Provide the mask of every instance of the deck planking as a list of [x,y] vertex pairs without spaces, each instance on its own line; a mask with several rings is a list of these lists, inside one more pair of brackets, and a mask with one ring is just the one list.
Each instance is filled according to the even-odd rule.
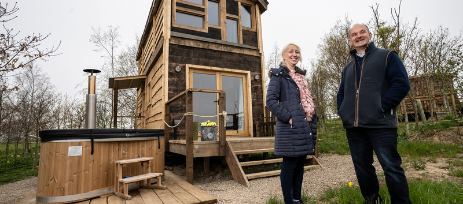
[[[149,204],[188,204],[192,203],[199,204],[209,204],[218,203],[217,198],[205,192],[193,185],[187,182],[178,176],[169,171],[166,170],[164,174],[165,180],[161,183],[166,186],[166,190],[158,189],[149,189],[141,188],[129,191],[129,195],[132,196],[132,200],[126,200],[112,194],[113,195],[99,197],[73,203],[75,204]],[[35,203],[35,199],[29,202],[22,201],[21,204],[30,204]]]

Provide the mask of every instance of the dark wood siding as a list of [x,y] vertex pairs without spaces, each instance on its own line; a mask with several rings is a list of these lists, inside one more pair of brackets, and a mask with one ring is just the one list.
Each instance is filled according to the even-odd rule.
[[226,3],[226,11],[229,15],[230,14],[238,16],[239,15],[238,8],[239,10],[238,6],[238,2],[234,0],[227,0]]
[[[262,75],[259,80],[255,80],[254,76],[258,74],[261,75],[261,57],[234,53],[217,51],[192,47],[170,44],[169,59],[169,64],[168,68],[169,72],[169,99],[177,95],[186,89],[185,74],[185,65],[190,64],[215,67],[249,71],[251,72],[251,89],[252,105],[252,112],[253,118],[262,117],[264,112],[263,105]],[[171,113],[172,119],[181,119],[185,111],[185,102],[180,103],[171,104]],[[179,66],[183,69],[180,73],[175,72],[174,67]],[[183,138],[184,129],[180,133]]]
[[184,33],[197,36],[209,38],[214,39],[221,40],[221,29],[210,27],[208,27],[208,31],[207,33],[198,31],[181,28],[176,27],[172,27],[171,31],[172,30],[174,32]]
[[257,37],[257,32],[252,31],[243,29],[242,32],[243,40],[243,44],[257,47],[258,46]]

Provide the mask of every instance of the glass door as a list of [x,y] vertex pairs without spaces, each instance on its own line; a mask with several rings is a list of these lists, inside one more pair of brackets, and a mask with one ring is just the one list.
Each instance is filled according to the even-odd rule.
[[[248,103],[246,103],[247,95],[246,74],[239,74],[216,71],[205,71],[192,69],[190,73],[190,87],[200,89],[224,90],[226,94],[226,110],[227,114],[225,127],[226,126],[227,135],[249,135],[248,118]],[[218,109],[218,94],[211,93],[193,92],[193,111],[196,115],[207,116],[217,115]],[[194,122],[200,123],[209,120],[216,122],[218,125],[218,117],[210,118],[194,117]]]
[[[217,109],[218,103],[218,98],[216,93],[193,92],[193,111],[195,115],[206,116],[212,116],[217,115],[218,107]],[[193,73],[193,88],[202,89],[217,90],[216,79],[217,78],[215,73]],[[203,122],[209,120],[217,123],[217,117],[206,118],[202,117],[198,117],[194,116],[193,119],[194,122],[198,122],[198,125]]]

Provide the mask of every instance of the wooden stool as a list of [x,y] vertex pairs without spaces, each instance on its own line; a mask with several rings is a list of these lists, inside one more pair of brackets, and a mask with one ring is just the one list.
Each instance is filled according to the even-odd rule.
[[[153,157],[143,157],[141,158],[130,159],[124,160],[120,160],[116,161],[116,174],[115,191],[115,195],[125,199],[131,199],[131,196],[128,195],[129,190],[128,185],[135,182],[141,181],[141,187],[146,188],[163,189],[167,188],[161,184],[161,179],[162,173],[150,173],[151,167],[151,160],[153,160]],[[122,178],[122,167],[127,164],[134,163],[138,162],[142,164],[143,174],[126,178]],[[157,177],[157,185],[151,185],[151,178]],[[124,185],[124,192],[122,193],[121,183]],[[145,168],[146,163],[149,165]],[[145,181],[147,182],[145,185]]]

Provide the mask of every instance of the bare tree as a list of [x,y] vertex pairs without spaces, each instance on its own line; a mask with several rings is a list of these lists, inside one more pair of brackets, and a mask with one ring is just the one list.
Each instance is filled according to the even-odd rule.
[[[98,101],[97,112],[105,111],[105,113],[100,113],[100,117],[97,116],[97,119],[104,120],[96,123],[103,124],[105,125],[99,127],[111,127],[113,118],[113,113],[110,108],[114,105],[114,93],[112,92],[109,94],[102,92],[111,92],[107,89],[108,79],[116,76],[116,66],[115,68],[117,48],[120,45],[118,27],[108,26],[108,30],[104,31],[100,27],[96,28],[92,27],[93,33],[90,37],[89,41],[93,43],[98,48],[93,51],[103,53],[103,57],[107,59],[109,63],[109,72],[107,66],[104,66],[103,72],[105,71],[103,75],[106,80],[104,84],[100,89],[100,96],[107,95],[111,97],[98,97],[97,99]],[[101,117],[107,113],[109,113],[109,126],[106,126],[106,119]],[[102,107],[106,104],[111,106],[106,107]],[[111,100],[109,102],[103,100]]]
[[341,81],[343,67],[353,59],[349,56],[350,46],[347,41],[348,33],[352,22],[346,17],[345,21],[343,22],[339,20],[322,39],[322,41],[318,46],[317,54],[318,56],[316,61],[312,62],[313,66],[315,69],[311,77],[312,82],[311,85],[311,91],[318,92],[316,101],[319,106],[317,110],[322,119],[329,113],[333,114],[337,112],[337,103],[336,101],[338,89]]
[[19,35],[19,31],[15,32],[13,28],[8,28],[6,24],[18,17],[13,15],[19,10],[16,3],[10,10],[7,2],[4,7],[0,2],[0,22],[3,23],[3,30],[0,36],[0,76],[4,76],[8,72],[25,67],[37,59],[43,59],[55,55],[61,42],[55,48],[54,46],[49,49],[42,49],[41,42],[48,38],[50,34],[45,35],[37,34],[28,35],[21,38]]

